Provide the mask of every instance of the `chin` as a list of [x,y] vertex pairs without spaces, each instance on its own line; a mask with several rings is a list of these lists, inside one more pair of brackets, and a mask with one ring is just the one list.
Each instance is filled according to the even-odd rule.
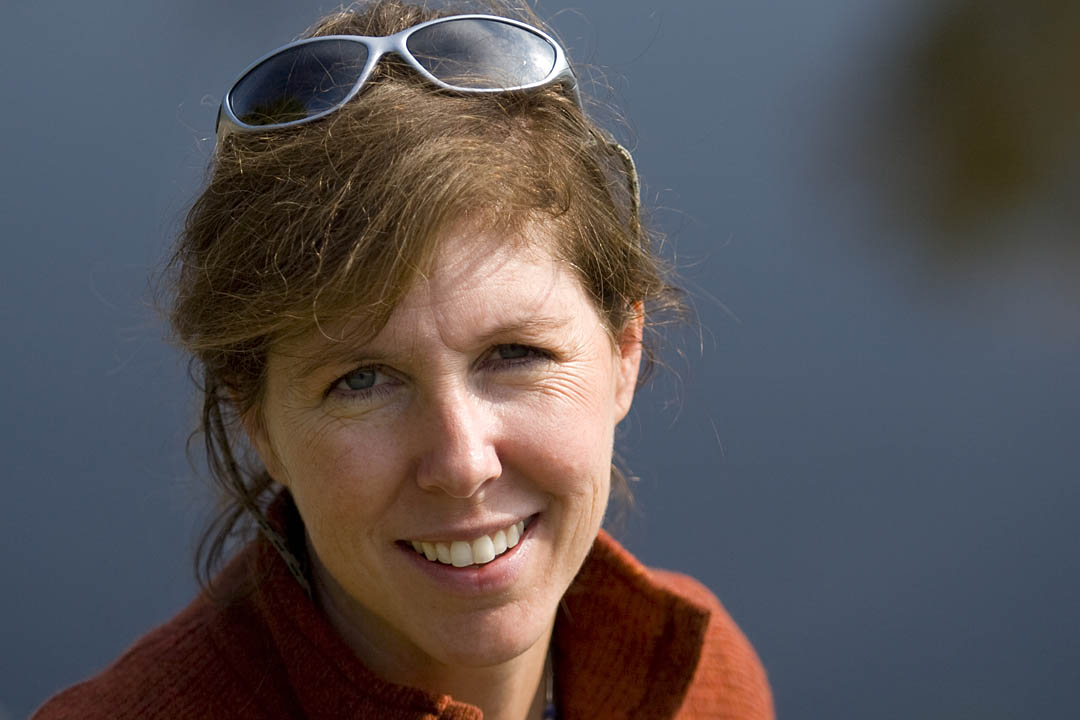
[[517,606],[506,607],[477,612],[471,617],[448,621],[433,635],[428,635],[428,642],[417,643],[421,649],[440,664],[470,667],[487,667],[507,662],[523,654],[540,642],[546,642],[553,627],[557,600],[550,609],[524,608]]

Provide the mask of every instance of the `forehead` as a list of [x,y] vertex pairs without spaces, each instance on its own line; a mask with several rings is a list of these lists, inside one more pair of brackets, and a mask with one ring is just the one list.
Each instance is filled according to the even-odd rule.
[[464,341],[473,333],[486,333],[499,326],[561,320],[565,321],[581,312],[584,293],[568,268],[541,245],[505,242],[495,234],[458,231],[445,238],[428,270],[420,275],[394,309],[379,336],[391,339],[400,334],[413,337],[436,332],[450,345],[459,337]]
[[459,226],[443,235],[433,256],[415,276],[413,282],[379,325],[372,327],[370,308],[358,307],[338,319],[275,346],[277,353],[310,360],[304,365],[321,364],[331,355],[348,355],[360,347],[373,353],[407,352],[409,347],[431,342],[462,348],[511,331],[534,335],[569,330],[583,322],[591,327],[601,321],[577,276],[565,262],[555,258],[554,241],[544,230],[532,227],[527,234],[508,237],[496,231]]
[[519,291],[523,295],[533,295],[547,291],[565,281],[569,268],[555,258],[554,241],[546,232],[534,229],[523,235],[515,234],[507,236],[496,230],[475,230],[457,226],[441,237],[432,256],[415,278],[413,283],[394,310],[403,312],[450,303],[470,297],[479,298],[482,294]]

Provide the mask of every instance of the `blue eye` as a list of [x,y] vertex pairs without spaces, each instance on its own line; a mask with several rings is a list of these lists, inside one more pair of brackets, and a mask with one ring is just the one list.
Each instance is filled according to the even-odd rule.
[[349,401],[369,401],[395,392],[401,383],[393,375],[388,373],[380,366],[363,366],[355,369],[337,379],[329,389],[326,394],[336,396],[341,399]]
[[552,359],[551,353],[533,346],[515,343],[494,346],[486,362],[491,363],[491,369],[496,370],[528,369]]
[[507,360],[521,359],[527,357],[534,352],[532,348],[524,345],[514,344],[499,346],[497,349],[500,359]]
[[375,384],[377,376],[377,371],[373,368],[358,368],[345,376],[341,379],[341,383],[350,390],[358,391],[372,388]]

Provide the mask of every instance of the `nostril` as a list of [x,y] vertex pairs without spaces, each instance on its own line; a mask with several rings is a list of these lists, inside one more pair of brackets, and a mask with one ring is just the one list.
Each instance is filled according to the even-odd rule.
[[456,455],[433,456],[422,462],[418,471],[418,483],[422,489],[442,492],[456,499],[479,499],[487,484],[501,476],[502,471],[501,464],[492,447],[477,449]]
[[426,413],[416,431],[426,447],[418,467],[418,484],[424,489],[437,490],[457,499],[474,498],[485,484],[501,475],[502,468],[495,446],[496,422],[487,408],[486,401],[476,397],[464,384],[454,386],[427,404]]

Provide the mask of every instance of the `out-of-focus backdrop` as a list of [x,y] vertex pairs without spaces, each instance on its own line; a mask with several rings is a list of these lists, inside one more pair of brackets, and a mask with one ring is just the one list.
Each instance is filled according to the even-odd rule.
[[[621,107],[646,185],[646,200],[695,301],[701,329],[677,335],[682,351],[638,402],[621,438],[622,453],[636,475],[637,506],[622,535],[645,561],[692,572],[716,592],[759,650],[784,718],[1066,718],[1080,708],[1080,469],[1080,184],[1080,6],[1068,0],[724,0],[713,2],[642,0],[543,1],[540,8],[590,75],[597,100]],[[23,717],[53,692],[92,673],[192,597],[191,541],[210,505],[204,484],[186,462],[184,446],[195,415],[183,360],[167,346],[146,285],[205,175],[220,93],[247,62],[295,36],[332,4],[311,0],[100,0],[3,3],[0,54],[0,212],[4,493],[0,515],[0,719]]]

